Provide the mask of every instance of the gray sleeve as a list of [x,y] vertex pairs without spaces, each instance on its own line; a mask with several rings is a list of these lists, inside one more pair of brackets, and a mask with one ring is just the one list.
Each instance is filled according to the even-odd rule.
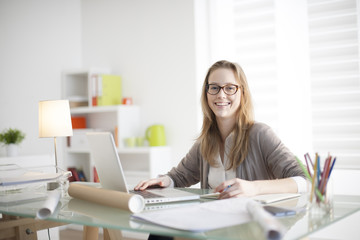
[[265,124],[256,122],[251,128],[249,135],[249,151],[245,161],[240,166],[238,170],[238,177],[248,180],[256,180],[277,179],[298,176],[305,177],[293,154],[281,141],[271,128]]
[[172,168],[167,174],[174,182],[174,186],[177,187],[188,187],[197,183],[200,181],[200,175],[201,163],[202,159],[200,155],[200,146],[199,142],[196,142],[192,147],[185,157],[181,160],[177,167]]
[[261,129],[258,133],[259,146],[261,150],[263,156],[263,160],[265,161],[267,166],[274,176],[276,178],[286,178],[296,176],[300,176],[305,177],[300,166],[298,164],[293,153],[285,146],[271,128],[264,124]]

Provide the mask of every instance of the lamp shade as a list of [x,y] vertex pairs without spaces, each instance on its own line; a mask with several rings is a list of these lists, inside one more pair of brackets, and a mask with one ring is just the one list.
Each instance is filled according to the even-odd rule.
[[50,101],[39,101],[39,137],[43,138],[44,137],[72,136],[73,134],[71,119],[70,111],[69,102],[68,100],[54,100]]

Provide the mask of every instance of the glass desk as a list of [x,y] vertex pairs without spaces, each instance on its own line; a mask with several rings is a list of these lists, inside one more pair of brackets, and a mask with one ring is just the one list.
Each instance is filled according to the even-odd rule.
[[[53,222],[69,224],[78,224],[92,227],[148,233],[194,239],[216,239],[220,240],[233,239],[265,239],[263,231],[258,223],[252,222],[235,226],[205,232],[195,233],[177,230],[136,221],[131,219],[131,213],[123,210],[104,206],[66,196],[62,198],[56,209],[55,213],[47,220]],[[360,210],[360,196],[334,196],[334,208],[332,213],[323,217],[316,219],[311,219],[306,211],[301,212],[296,215],[277,219],[288,229],[283,239],[299,239],[307,236],[312,233],[346,217]],[[41,208],[45,199],[37,199],[18,202],[12,202],[0,205],[0,213],[8,215],[30,218],[34,218],[38,209]],[[298,199],[293,199],[279,202],[275,205],[290,206]],[[188,191],[199,193],[199,194],[208,193],[208,190],[198,189],[185,189]],[[182,204],[198,204],[205,200],[185,202]],[[171,207],[171,204],[158,205],[164,207]],[[177,202],[173,204],[179,205]]]

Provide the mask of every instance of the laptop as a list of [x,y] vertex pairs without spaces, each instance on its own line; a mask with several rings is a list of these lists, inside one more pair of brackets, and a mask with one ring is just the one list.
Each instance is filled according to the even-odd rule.
[[201,197],[196,194],[172,188],[159,188],[147,189],[143,191],[135,191],[133,190],[129,191],[127,185],[124,173],[113,137],[110,132],[90,132],[86,133],[90,149],[91,158],[93,159],[99,177],[100,183],[103,188],[135,194],[139,194],[143,196],[146,204],[152,204],[169,202],[186,201],[199,199]]

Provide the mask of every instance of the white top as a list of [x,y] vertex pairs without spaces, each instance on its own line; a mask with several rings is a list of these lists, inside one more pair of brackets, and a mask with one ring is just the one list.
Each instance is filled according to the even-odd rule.
[[210,166],[208,178],[209,185],[211,189],[214,189],[226,180],[236,178],[236,173],[234,169],[226,170],[225,170],[229,160],[225,153],[224,156],[224,165],[221,160],[220,155],[216,158],[216,163],[219,167],[212,167]]

